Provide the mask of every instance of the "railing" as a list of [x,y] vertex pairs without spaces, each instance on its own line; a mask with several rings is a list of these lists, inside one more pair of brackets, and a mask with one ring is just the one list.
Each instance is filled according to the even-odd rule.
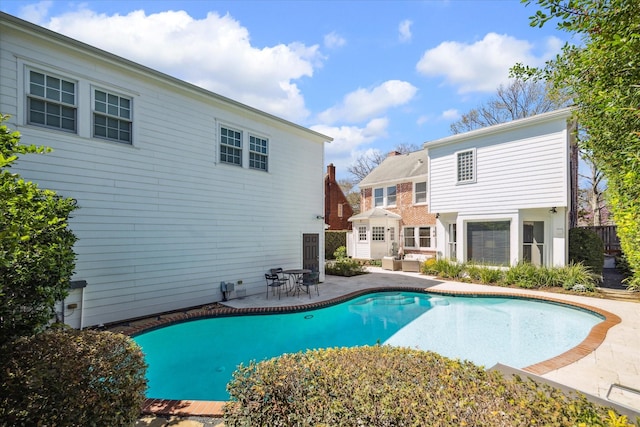
[[595,232],[603,241],[605,253],[615,255],[620,254],[621,252],[620,242],[617,234],[615,225],[608,225],[606,226],[582,226],[577,228],[588,229]]

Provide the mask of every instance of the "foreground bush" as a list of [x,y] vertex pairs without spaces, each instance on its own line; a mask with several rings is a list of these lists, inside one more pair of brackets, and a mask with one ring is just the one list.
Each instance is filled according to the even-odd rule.
[[328,274],[348,277],[367,273],[366,272],[363,265],[347,256],[347,251],[345,246],[339,246],[334,253],[335,261],[325,263],[325,273]]
[[569,230],[569,259],[571,263],[580,263],[591,269],[592,272],[597,275],[602,275],[604,263],[604,245],[602,239],[592,230],[580,228],[574,228]]
[[3,368],[0,374],[2,389],[0,396],[0,426],[132,426],[140,415],[141,406],[145,400],[146,382],[145,374],[146,366],[140,348],[127,336],[107,332],[52,329],[28,338],[21,338],[0,350]]
[[225,426],[417,426],[544,426],[628,426],[625,418],[589,402],[582,396],[568,396],[556,389],[527,380],[503,378],[498,372],[489,372],[471,363],[445,358],[435,353],[387,346],[312,350],[306,353],[288,354],[270,360],[239,367],[228,387],[232,399],[224,406]]

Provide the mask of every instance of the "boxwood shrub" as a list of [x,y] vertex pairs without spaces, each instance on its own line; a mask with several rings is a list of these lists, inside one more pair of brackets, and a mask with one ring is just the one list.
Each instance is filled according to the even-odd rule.
[[449,359],[432,352],[386,346],[336,348],[285,355],[265,361],[239,366],[227,388],[232,399],[223,407],[226,426],[452,426],[615,426],[627,426],[626,418],[590,402],[582,395],[565,395],[560,390],[525,379],[506,377],[495,371],[490,372],[469,362]]
[[141,350],[128,336],[108,332],[90,331],[80,331],[68,329],[51,329],[33,336],[21,338],[0,349],[0,355],[2,359],[0,403],[0,426],[133,426],[140,414],[146,391],[146,367]]
[[573,263],[582,263],[598,276],[602,275],[604,263],[604,245],[601,238],[592,230],[581,228],[574,228],[569,230],[569,260]]

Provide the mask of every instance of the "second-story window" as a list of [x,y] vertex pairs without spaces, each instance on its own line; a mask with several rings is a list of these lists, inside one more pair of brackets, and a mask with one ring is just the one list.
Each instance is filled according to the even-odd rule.
[[458,183],[470,183],[475,182],[475,150],[469,150],[456,153],[457,170],[457,174],[456,178]]
[[374,205],[375,207],[384,206],[384,189],[382,188],[377,188],[375,189],[374,190]]
[[427,201],[427,189],[426,182],[419,182],[414,184],[414,203],[418,204],[419,203],[426,203]]
[[239,131],[224,127],[220,127],[220,162],[240,166],[242,166],[242,133]]
[[251,135],[250,137],[249,156],[249,168],[254,169],[266,171],[268,170],[268,140]]
[[29,73],[29,87],[27,99],[28,109],[28,123],[39,125],[66,131],[77,132],[77,124],[76,83],[72,81],[48,74],[31,70]]
[[390,186],[386,188],[387,192],[387,201],[386,205],[391,206],[395,206],[396,204],[396,186]]
[[132,99],[101,90],[94,90],[94,114],[93,133],[94,137],[106,139],[127,144],[132,144]]

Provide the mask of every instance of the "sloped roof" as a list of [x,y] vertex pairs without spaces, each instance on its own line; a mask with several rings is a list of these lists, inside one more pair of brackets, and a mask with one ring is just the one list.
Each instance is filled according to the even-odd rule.
[[373,208],[363,212],[355,215],[349,218],[348,221],[360,220],[378,218],[382,218],[397,219],[397,220],[401,219],[401,216],[381,208]]
[[426,176],[428,172],[427,154],[426,150],[420,150],[411,153],[387,156],[384,161],[369,173],[359,184],[360,188],[371,186],[384,183],[407,181],[415,177]]

